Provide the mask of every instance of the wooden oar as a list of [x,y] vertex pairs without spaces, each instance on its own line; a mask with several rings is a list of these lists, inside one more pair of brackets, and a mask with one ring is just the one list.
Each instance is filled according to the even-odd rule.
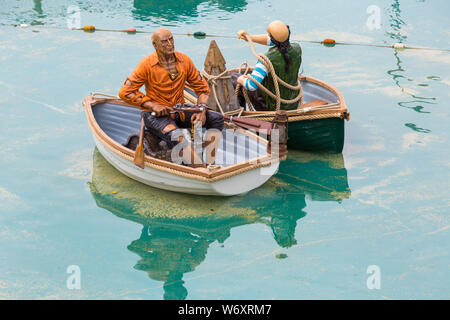
[[253,130],[257,132],[264,130],[269,134],[272,127],[272,123],[263,121],[262,120],[245,118],[240,117],[224,116],[224,119],[229,122],[234,123],[239,126],[249,130]]
[[145,168],[145,163],[144,156],[145,158],[143,146],[144,130],[145,126],[143,117],[141,117],[141,122],[139,138],[139,143],[137,147],[136,148],[134,158],[134,164],[139,167],[143,169]]

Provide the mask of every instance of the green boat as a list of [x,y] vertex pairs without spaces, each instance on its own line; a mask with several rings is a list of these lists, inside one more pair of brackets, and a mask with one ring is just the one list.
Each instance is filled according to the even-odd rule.
[[[297,110],[288,111],[289,123],[289,137],[287,145],[289,149],[310,151],[339,153],[343,151],[345,132],[345,121],[350,119],[349,113],[346,106],[345,100],[341,93],[334,87],[322,81],[309,76],[301,75],[299,79],[301,83],[303,94],[303,99],[302,103]],[[254,118],[267,121],[272,121],[273,117],[273,112],[244,111],[241,116]]]
[[[322,81],[309,76],[301,75],[299,79],[301,83],[303,94],[303,100],[298,109],[287,111],[289,122],[289,137],[287,145],[288,149],[318,152],[324,152],[339,153],[343,150],[345,134],[345,121],[350,119],[350,115],[347,109],[344,97],[336,88]],[[255,111],[243,110],[238,114],[233,115],[245,118],[252,118],[270,122],[274,119],[275,112],[271,111]],[[195,103],[195,93],[187,87],[185,93],[185,99],[191,102]]]

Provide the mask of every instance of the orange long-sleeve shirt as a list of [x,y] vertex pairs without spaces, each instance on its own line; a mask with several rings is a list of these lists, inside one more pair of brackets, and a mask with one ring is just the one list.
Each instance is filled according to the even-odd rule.
[[[206,80],[202,78],[191,59],[186,55],[180,52],[175,51],[176,61],[176,67],[179,73],[176,79],[171,80],[168,72],[160,63],[156,52],[142,59],[136,68],[127,79],[131,81],[131,87],[124,83],[121,88],[119,94],[120,98],[129,103],[141,107],[141,105],[147,101],[155,102],[165,106],[173,106],[179,103],[184,103],[184,97],[183,93],[186,81],[191,86],[198,96],[201,94],[209,94],[210,90]],[[126,97],[131,93],[137,94],[132,100]],[[138,90],[145,84],[145,95]],[[136,101],[139,97],[143,99],[136,103]]]

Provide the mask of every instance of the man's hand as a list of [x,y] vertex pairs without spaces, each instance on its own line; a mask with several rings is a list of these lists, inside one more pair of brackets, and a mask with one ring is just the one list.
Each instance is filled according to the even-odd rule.
[[240,30],[237,34],[238,39],[241,39],[247,41],[247,38],[244,36],[246,35],[250,36],[249,35],[245,30]]
[[243,87],[244,85],[244,84],[246,77],[244,75],[240,75],[242,76],[239,76],[237,80],[238,84],[242,85]]
[[156,114],[156,117],[168,116],[171,110],[172,111],[174,110],[170,107],[161,105],[153,105],[150,110]]
[[148,101],[141,105],[141,107],[145,110],[144,111],[150,112],[154,112],[155,114],[155,116],[160,117],[169,115],[169,111],[173,111],[171,107],[160,105],[156,103],[149,101]]
[[205,126],[206,118],[206,108],[204,108],[202,112],[198,112],[193,114],[191,117],[191,123],[195,123],[197,121],[201,121],[203,127],[204,124]]

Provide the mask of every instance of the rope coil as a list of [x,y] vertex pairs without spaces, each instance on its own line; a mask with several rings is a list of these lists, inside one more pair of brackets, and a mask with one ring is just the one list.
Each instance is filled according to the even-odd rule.
[[214,98],[215,98],[216,103],[222,115],[226,116],[227,115],[234,115],[238,114],[239,117],[244,110],[242,107],[237,110],[233,110],[228,112],[224,112],[220,102],[218,99],[216,89],[217,85],[217,80],[221,80],[230,79],[231,77],[229,74],[229,70],[227,69],[218,75],[214,75],[208,74],[204,69],[201,71],[201,75],[205,78],[212,89]]

